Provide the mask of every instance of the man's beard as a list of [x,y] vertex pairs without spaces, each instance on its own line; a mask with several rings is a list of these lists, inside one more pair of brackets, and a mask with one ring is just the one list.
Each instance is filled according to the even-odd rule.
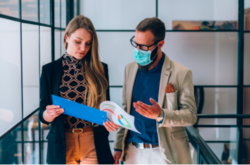
[[149,67],[157,60],[158,52],[158,48],[154,49],[151,53],[152,54],[154,54],[154,56],[150,58],[153,59],[152,62],[147,65],[143,66],[142,66],[138,64],[139,69],[144,70],[148,70]]

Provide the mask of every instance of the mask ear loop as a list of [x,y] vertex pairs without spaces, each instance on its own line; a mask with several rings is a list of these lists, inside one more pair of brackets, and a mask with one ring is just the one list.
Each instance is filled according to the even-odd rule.
[[[150,59],[150,63],[153,62],[153,60],[155,59],[155,57],[157,57],[158,49],[155,56],[153,58],[152,60]],[[153,52],[155,48],[158,47],[158,43],[157,43],[157,46],[154,48],[151,52]],[[150,57],[151,58],[151,57]]]

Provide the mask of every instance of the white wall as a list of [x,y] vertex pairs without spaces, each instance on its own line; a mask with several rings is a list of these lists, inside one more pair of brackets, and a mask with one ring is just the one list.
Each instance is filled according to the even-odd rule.
[[125,30],[131,29],[135,29],[136,25],[143,19],[147,17],[152,17],[156,16],[156,10],[155,4],[156,6],[155,0],[106,0],[102,1],[98,0],[81,0],[80,3],[80,14],[81,14],[90,18],[94,25],[96,29],[101,30],[106,29],[108,30],[113,29],[127,29]]
[[164,22],[167,29],[172,29],[172,21],[198,21],[209,20],[214,21],[212,20],[219,21],[231,21],[238,20],[238,0],[201,0],[203,1],[197,0],[187,0],[189,1],[181,0],[159,0],[159,18]]

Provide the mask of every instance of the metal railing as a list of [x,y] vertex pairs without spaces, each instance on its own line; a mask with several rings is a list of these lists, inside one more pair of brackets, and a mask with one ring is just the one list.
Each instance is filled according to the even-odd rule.
[[203,164],[205,162],[207,164],[222,164],[222,163],[219,159],[211,149],[206,143],[203,138],[199,135],[197,131],[193,126],[188,126],[190,127],[186,127],[187,132],[189,140],[189,141],[192,145],[196,151],[197,153],[197,164]]
[[[186,127],[186,128],[188,135],[189,140],[192,145],[197,153],[197,164],[204,164],[202,163],[211,164],[222,164],[222,162],[220,160],[211,149],[200,135],[196,129],[192,126],[188,127]],[[250,115],[234,115],[228,114],[218,115],[202,114],[197,116],[199,117],[197,118],[250,118]],[[39,108],[38,108],[25,118],[17,124],[7,132],[3,135],[0,137],[0,141],[2,139],[10,133],[33,115],[37,112],[38,112]],[[41,139],[41,142],[38,143],[47,142]],[[39,127],[36,129],[40,129]],[[21,130],[19,131],[23,131],[25,130]],[[38,122],[40,122],[39,119]],[[114,141],[109,141],[112,142]]]

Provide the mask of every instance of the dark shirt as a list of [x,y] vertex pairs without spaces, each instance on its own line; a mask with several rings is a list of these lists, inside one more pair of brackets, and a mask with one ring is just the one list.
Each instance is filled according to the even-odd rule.
[[135,118],[135,126],[140,133],[141,131],[141,134],[136,133],[132,131],[128,131],[128,135],[126,139],[127,142],[145,143],[152,144],[158,144],[157,124],[157,120],[147,118],[141,115],[137,112],[135,110],[133,103],[139,101],[149,105],[152,105],[149,99],[152,98],[157,102],[158,102],[158,97],[162,67],[164,62],[165,56],[163,52],[161,60],[159,62],[156,67],[148,71],[149,70],[144,70],[138,69],[137,75],[135,81],[133,89],[132,98],[131,109],[131,113]]
[[[63,63],[62,68],[63,73],[61,81],[59,88],[60,96],[67,99],[83,104],[87,105],[87,82],[85,78],[85,72],[84,72],[82,60],[77,59],[74,57],[67,54],[66,53],[63,57],[62,62]],[[63,114],[64,120],[64,128],[69,129],[75,128],[79,128],[92,127],[91,122],[90,122],[74,117]]]

